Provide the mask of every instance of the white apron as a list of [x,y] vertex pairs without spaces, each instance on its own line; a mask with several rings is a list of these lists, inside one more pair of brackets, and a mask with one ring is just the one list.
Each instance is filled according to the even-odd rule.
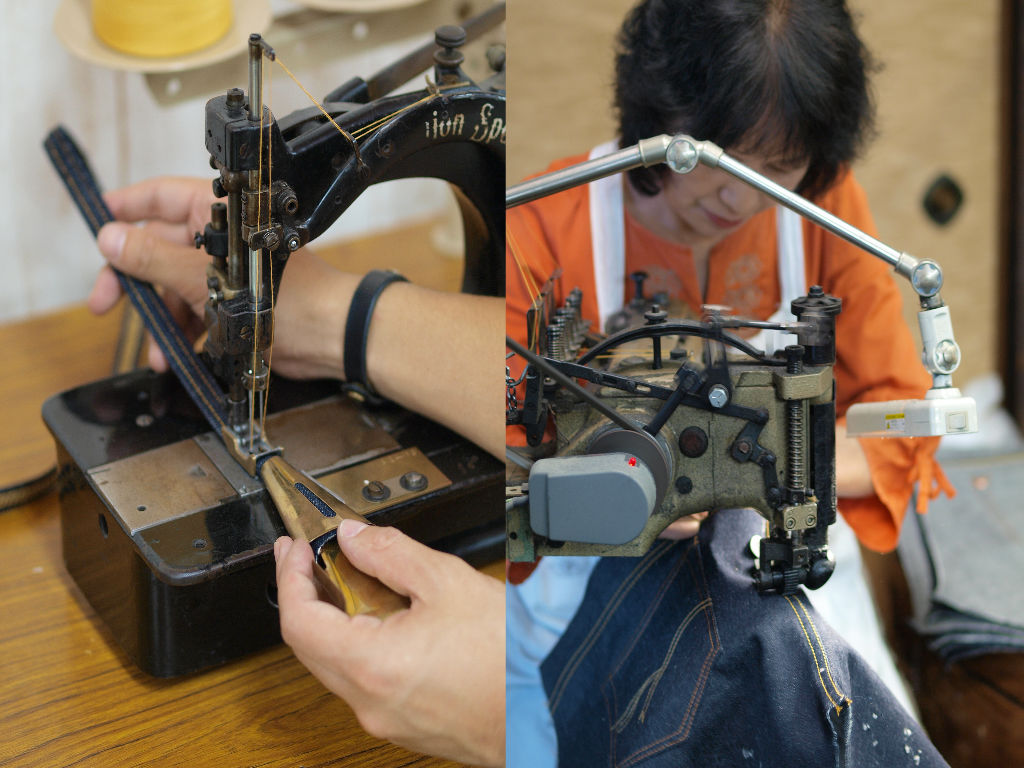
[[[600,325],[602,329],[610,316],[621,309],[624,286],[626,282],[623,183],[619,173],[589,183],[589,198],[593,261]],[[796,320],[789,310],[791,301],[804,295],[807,290],[801,216],[781,206],[776,209],[777,217],[778,264],[781,300],[778,310],[768,319],[772,322],[790,322]],[[762,331],[748,341],[769,354],[790,344],[796,344],[796,335],[773,331]],[[588,158],[592,159],[614,152],[618,147],[613,141],[593,149]]]

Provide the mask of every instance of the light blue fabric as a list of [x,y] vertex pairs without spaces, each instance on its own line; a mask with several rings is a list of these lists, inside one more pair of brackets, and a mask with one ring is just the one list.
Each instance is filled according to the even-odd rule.
[[539,666],[560,638],[582,601],[588,579],[599,558],[595,557],[545,557],[527,580],[519,586],[507,585],[506,594],[506,768],[555,768],[557,764],[557,747],[554,725],[548,710],[546,695],[541,680]]

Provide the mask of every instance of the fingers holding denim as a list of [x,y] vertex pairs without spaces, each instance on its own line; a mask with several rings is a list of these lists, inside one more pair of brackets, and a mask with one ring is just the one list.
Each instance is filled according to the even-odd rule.
[[87,300],[87,305],[90,311],[98,315],[104,314],[112,309],[119,301],[123,293],[119,281],[112,268],[108,266],[104,266],[97,275]]
[[97,240],[101,252],[111,265],[125,273],[174,292],[186,300],[194,309],[201,308],[206,296],[204,275],[208,258],[205,253],[169,240],[162,236],[160,226],[146,225],[139,227],[120,222],[114,222],[104,226],[99,232]]
[[209,205],[215,201],[209,180],[178,177],[157,177],[106,193],[104,199],[116,219],[131,222],[154,220],[183,224],[190,224],[199,229],[209,220]]

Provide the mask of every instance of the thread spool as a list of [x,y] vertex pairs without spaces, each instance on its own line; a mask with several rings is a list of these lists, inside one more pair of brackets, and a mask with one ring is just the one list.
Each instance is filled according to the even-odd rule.
[[231,0],[92,0],[92,21],[94,33],[104,43],[114,49],[130,55],[148,58],[166,58],[184,55],[206,48],[223,38],[232,26],[233,12]]

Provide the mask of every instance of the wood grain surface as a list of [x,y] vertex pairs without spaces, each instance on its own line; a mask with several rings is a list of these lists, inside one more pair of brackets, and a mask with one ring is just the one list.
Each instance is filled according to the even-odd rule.
[[[4,767],[104,766],[245,768],[279,766],[453,766],[447,761],[416,754],[366,735],[349,707],[314,679],[285,646],[271,648],[213,670],[174,680],[156,680],[139,671],[122,651],[64,570],[60,549],[59,508],[55,493],[32,503],[0,514],[0,762]],[[42,402],[52,394],[107,375],[111,367],[118,317],[93,318],[83,306],[74,308],[0,328],[0,344],[6,363],[0,400],[0,484],[6,485],[46,469],[54,460],[54,447],[39,415]],[[413,242],[421,247],[434,225],[424,225],[389,236],[388,251],[399,255],[391,265],[417,277],[431,270],[437,288],[449,284],[462,268],[457,261],[402,263]],[[373,239],[329,250],[329,259],[343,261],[354,271],[362,271],[382,243]],[[486,569],[494,575],[502,574],[501,563]]]

